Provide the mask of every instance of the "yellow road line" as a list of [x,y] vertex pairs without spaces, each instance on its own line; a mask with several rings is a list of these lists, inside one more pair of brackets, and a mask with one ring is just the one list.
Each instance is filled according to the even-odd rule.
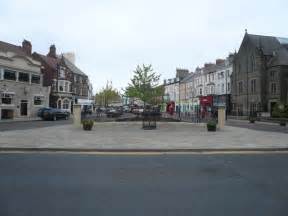
[[188,152],[136,152],[108,152],[110,151],[104,152],[80,152],[58,151],[54,151],[56,152],[50,151],[0,151],[0,155],[3,154],[59,154],[90,155],[105,155],[110,156],[108,155],[115,156],[147,156],[172,155],[232,155],[230,154],[237,155],[244,155],[263,154],[288,154],[288,151],[215,151],[192,152],[194,151]]

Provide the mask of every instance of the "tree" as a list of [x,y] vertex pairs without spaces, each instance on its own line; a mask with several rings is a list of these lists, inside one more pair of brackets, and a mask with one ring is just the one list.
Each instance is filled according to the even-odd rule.
[[158,75],[153,69],[151,64],[147,66],[143,64],[141,68],[139,65],[138,65],[135,71],[132,79],[125,91],[126,96],[130,97],[134,97],[139,99],[143,101],[145,106],[148,102],[148,104],[154,104],[154,105],[159,103],[159,99],[160,97],[162,101],[162,97],[164,93],[164,87],[161,85],[159,85],[160,75]]
[[108,83],[108,80],[105,88],[104,86],[97,94],[96,92],[95,98],[95,102],[98,106],[102,106],[106,107],[113,102],[119,102],[121,99],[121,97],[117,89],[113,88],[112,83],[113,82]]

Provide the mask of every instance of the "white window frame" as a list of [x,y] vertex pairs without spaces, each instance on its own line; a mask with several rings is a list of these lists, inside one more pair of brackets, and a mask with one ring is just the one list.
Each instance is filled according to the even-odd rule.
[[[45,97],[42,95],[34,95],[33,100],[33,105],[36,106],[43,106],[44,105]],[[38,97],[40,99],[41,103],[42,104],[35,104],[35,98]]]
[[65,78],[65,68],[64,67],[60,67],[59,72],[59,77],[61,78]]
[[[64,89],[65,85],[64,87],[64,81],[62,80],[58,80],[58,92],[65,92],[65,87]],[[63,91],[60,90],[60,86],[62,86],[63,90]]]
[[[9,92],[4,92],[0,94],[0,100],[1,98],[0,104],[7,106],[14,106],[14,97],[15,93]],[[11,98],[11,103],[7,104],[2,102],[3,97],[4,98]]]

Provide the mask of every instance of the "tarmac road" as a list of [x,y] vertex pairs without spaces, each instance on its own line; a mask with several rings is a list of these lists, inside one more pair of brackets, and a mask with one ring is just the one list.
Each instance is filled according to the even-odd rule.
[[72,216],[76,215],[95,216],[109,215],[138,216],[164,216],[175,215],[180,216],[185,215],[202,216],[211,215],[216,216],[231,215],[236,216],[251,215],[272,216],[270,215],[284,216],[288,215],[288,174],[287,169],[288,159],[287,154],[257,154],[239,155],[235,154],[211,155],[119,155],[103,155],[32,153],[27,154],[3,153],[0,156],[0,215],[11,216]]

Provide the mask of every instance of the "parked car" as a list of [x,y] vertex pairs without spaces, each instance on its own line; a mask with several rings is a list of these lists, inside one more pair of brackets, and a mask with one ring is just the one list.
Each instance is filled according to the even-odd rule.
[[110,108],[106,113],[107,117],[118,117],[123,114],[122,113],[120,110],[114,108]]
[[138,108],[133,108],[132,113],[138,115],[142,113],[143,113],[144,109],[140,107],[136,107]]
[[40,108],[37,113],[37,116],[41,118],[43,118],[43,115],[44,111],[51,109],[52,108],[46,107],[42,108]]
[[81,111],[83,115],[84,114],[90,114],[91,116],[92,112],[92,106],[90,105],[84,105]]
[[58,119],[69,119],[70,113],[67,111],[59,109],[53,108],[42,108],[38,110],[38,117],[42,118],[44,120],[52,120],[54,121]]
[[124,106],[123,109],[124,112],[126,113],[130,112],[130,107],[128,106]]

